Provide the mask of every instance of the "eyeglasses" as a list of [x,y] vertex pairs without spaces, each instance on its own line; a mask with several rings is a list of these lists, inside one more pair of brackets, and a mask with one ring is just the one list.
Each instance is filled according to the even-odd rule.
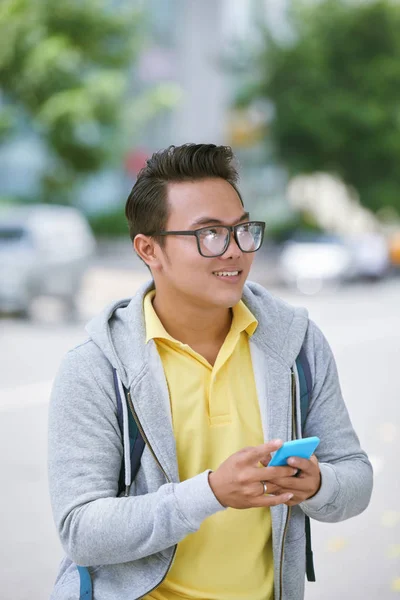
[[154,237],[171,235],[196,236],[198,249],[201,256],[208,258],[217,257],[223,255],[229,247],[232,232],[237,245],[243,253],[249,253],[256,252],[261,246],[264,238],[265,222],[257,221],[251,221],[232,226],[210,226],[191,231],[163,231],[153,234]]

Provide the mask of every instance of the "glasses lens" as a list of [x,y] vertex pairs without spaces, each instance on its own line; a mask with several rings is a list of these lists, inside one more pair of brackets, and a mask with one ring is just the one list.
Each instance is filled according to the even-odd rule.
[[246,224],[238,226],[236,230],[238,242],[240,247],[243,252],[253,252],[257,251],[260,247],[262,243],[263,239],[263,225],[256,223],[246,223]]
[[220,255],[224,251],[229,234],[229,230],[224,227],[213,227],[211,228],[203,229],[200,233],[199,237],[200,243],[201,253],[205,256],[211,257]]

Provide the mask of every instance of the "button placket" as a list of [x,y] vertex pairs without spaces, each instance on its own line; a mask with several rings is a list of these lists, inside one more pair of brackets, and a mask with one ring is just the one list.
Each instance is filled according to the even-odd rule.
[[228,335],[223,346],[212,371],[209,389],[209,412],[211,425],[221,425],[231,422],[231,399],[230,395],[227,391],[226,386],[229,388],[228,374],[223,372],[227,370],[227,364],[233,353],[237,345],[240,336],[236,333],[233,335]]

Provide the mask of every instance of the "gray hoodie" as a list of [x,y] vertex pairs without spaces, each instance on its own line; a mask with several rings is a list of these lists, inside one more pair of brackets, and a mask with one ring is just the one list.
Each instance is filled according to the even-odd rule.
[[[54,383],[49,412],[49,483],[54,519],[66,556],[62,563],[52,596],[52,600],[77,600],[79,596],[79,575],[74,563],[90,568],[95,600],[139,599],[156,587],[166,576],[179,542],[200,527],[202,521],[223,508],[216,499],[208,483],[208,471],[182,482],[179,478],[167,383],[154,340],[145,343],[143,300],[153,283],[142,287],[132,299],[116,303],[90,322],[87,328],[89,340],[66,354]],[[249,282],[243,290],[243,300],[259,322],[250,345],[265,440],[280,438],[286,441],[292,438],[292,368],[303,344],[310,365],[313,389],[303,436],[318,436],[321,441],[316,453],[321,468],[322,482],[320,490],[313,498],[291,509],[283,505],[272,508],[275,600],[296,600],[304,598],[305,560],[305,514],[318,521],[335,522],[355,516],[368,506],[372,489],[372,467],[353,429],[341,393],[335,362],[327,341],[304,309],[294,308],[275,298],[259,285]],[[121,382],[130,392],[135,411],[147,441],[138,473],[127,497],[118,497],[118,481],[123,453],[111,367],[116,368]],[[299,396],[296,400],[299,415]]]

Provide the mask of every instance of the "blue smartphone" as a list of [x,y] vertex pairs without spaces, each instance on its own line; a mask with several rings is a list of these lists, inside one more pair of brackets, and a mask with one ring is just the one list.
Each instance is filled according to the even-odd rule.
[[268,465],[269,466],[283,466],[287,465],[287,459],[291,457],[296,457],[309,459],[314,452],[320,442],[319,437],[309,437],[306,438],[285,442],[281,448],[277,450]]

